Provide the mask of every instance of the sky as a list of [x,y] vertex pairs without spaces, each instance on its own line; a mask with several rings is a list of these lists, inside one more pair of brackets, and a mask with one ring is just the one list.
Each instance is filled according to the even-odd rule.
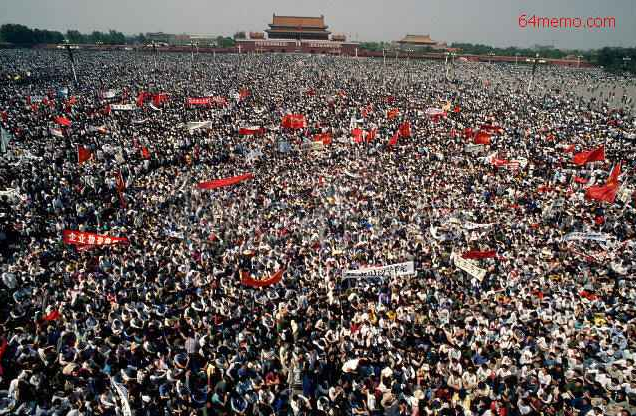
[[[406,34],[429,34],[435,41],[480,43],[502,47],[510,46],[529,47],[536,45],[550,45],[565,49],[588,49],[609,46],[636,47],[636,0],[439,0],[270,0],[264,1],[232,0],[226,1],[208,0],[0,0],[0,23],[19,23],[35,28],[65,31],[75,29],[85,32],[114,29],[128,34],[162,31],[168,33],[193,33],[231,35],[237,31],[262,31],[271,23],[272,15],[323,16],[332,33],[345,33],[351,41],[392,41],[400,39]],[[564,18],[615,17],[615,27],[599,29],[579,28],[547,28],[519,27],[519,18],[523,13],[530,17]]]

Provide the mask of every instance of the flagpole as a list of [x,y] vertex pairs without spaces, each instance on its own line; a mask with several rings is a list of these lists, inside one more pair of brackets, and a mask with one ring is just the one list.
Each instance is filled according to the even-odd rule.
[[531,77],[528,84],[527,92],[529,95],[531,87],[534,80],[534,76],[535,76],[537,61],[538,63],[539,54],[537,53],[533,62]]
[[74,64],[74,60],[71,48],[68,42],[68,40],[65,40],[66,44],[66,48],[70,62],[73,76],[75,84],[77,85],[78,83],[76,72]]

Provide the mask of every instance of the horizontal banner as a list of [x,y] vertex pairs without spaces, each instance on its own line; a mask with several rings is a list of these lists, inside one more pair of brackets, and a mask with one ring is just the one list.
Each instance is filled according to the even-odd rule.
[[473,277],[479,279],[477,280],[482,281],[486,274],[486,270],[478,267],[477,263],[473,260],[465,259],[460,256],[453,253],[452,258],[455,266],[468,274]]
[[401,263],[384,266],[366,268],[355,270],[348,270],[344,272],[343,278],[363,278],[380,276],[378,277],[386,277],[410,275],[415,273],[414,262],[410,260],[410,262]]
[[86,232],[67,230],[63,230],[63,242],[66,244],[87,246],[100,245],[127,244],[130,242],[124,237],[113,237]]
[[137,106],[133,104],[110,104],[110,109],[113,111],[129,111],[136,110]]

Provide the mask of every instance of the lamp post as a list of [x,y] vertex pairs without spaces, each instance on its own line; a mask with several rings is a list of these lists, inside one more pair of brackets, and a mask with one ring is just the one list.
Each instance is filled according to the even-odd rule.
[[490,52],[488,53],[489,59],[488,61],[490,65],[491,61],[492,57],[496,54],[493,52]]
[[632,59],[631,57],[627,57],[627,56],[622,58],[623,62],[623,66],[625,69],[629,61],[633,60]]
[[515,53],[515,65],[518,65],[518,61],[519,53],[517,53],[519,52]]
[[584,57],[581,55],[577,55],[577,68],[579,68],[580,67],[581,59],[582,58]]

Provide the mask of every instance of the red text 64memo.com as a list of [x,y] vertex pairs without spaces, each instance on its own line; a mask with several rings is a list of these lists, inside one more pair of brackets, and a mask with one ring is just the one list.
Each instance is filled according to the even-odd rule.
[[616,20],[615,16],[597,17],[551,17],[532,15],[524,13],[518,16],[518,23],[520,28],[545,29],[543,28],[562,29],[614,29],[616,26]]

